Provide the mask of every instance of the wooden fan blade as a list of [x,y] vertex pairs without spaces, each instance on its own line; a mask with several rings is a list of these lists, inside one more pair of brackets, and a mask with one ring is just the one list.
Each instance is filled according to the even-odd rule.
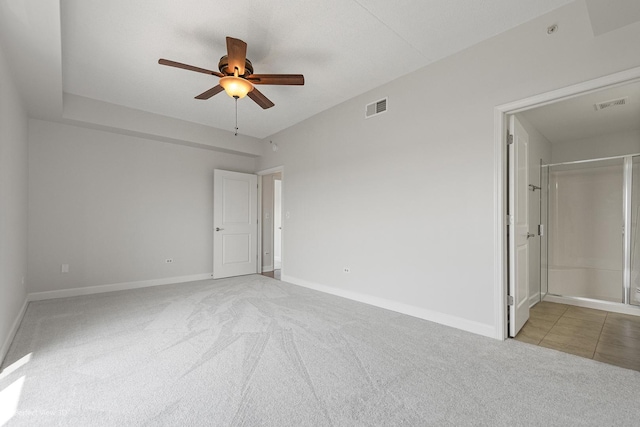
[[244,41],[230,37],[226,37],[228,56],[228,69],[230,73],[233,73],[236,67],[238,70],[238,75],[240,76],[244,75],[245,71],[245,65],[246,57],[247,45]]
[[246,78],[253,84],[282,85],[304,85],[304,76],[301,74],[252,74]]
[[261,93],[258,89],[254,88],[252,91],[248,92],[247,96],[248,96],[254,101],[261,107],[264,109],[266,109],[270,108],[274,106],[274,103],[268,99],[265,95]]
[[195,99],[199,99],[204,100],[209,99],[215,95],[223,91],[225,89],[220,85],[216,85],[216,86],[210,89],[195,97]]
[[213,75],[220,77],[223,77],[224,75],[218,72],[210,70],[181,63],[165,59],[159,59],[158,63],[162,65],[170,66],[183,69],[194,71],[206,74]]

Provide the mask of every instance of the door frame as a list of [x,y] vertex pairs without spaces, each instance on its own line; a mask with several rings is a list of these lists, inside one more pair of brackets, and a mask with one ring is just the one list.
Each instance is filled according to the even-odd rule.
[[508,115],[514,114],[560,101],[580,96],[606,88],[610,88],[640,81],[640,67],[630,69],[527,98],[498,106],[494,108],[494,224],[495,229],[494,238],[494,257],[496,261],[494,267],[494,285],[496,338],[502,340],[508,338],[507,317],[508,268],[509,264],[507,234],[507,194],[508,184],[507,157],[507,137]]
[[[264,248],[263,249],[262,235],[263,221],[262,196],[263,176],[280,172],[281,174],[282,185],[283,189],[281,197],[281,205],[284,206],[284,166],[278,166],[256,172],[258,176],[258,260],[257,273],[262,274],[262,256]],[[281,258],[284,259],[284,246],[283,239],[281,239]],[[284,263],[281,267],[281,275],[284,270]]]
[[[513,303],[509,315],[510,326],[508,336],[515,336],[529,319],[530,267],[530,244],[529,240],[530,230],[529,182],[529,136],[521,123],[515,115],[509,115],[508,133],[513,140],[508,147],[508,166],[507,164],[509,189],[508,193],[511,198],[507,202],[510,215],[509,221],[508,250],[508,256],[515,258],[508,266],[513,267],[509,272],[509,280],[513,280],[508,287]],[[522,200],[525,206],[520,205]]]

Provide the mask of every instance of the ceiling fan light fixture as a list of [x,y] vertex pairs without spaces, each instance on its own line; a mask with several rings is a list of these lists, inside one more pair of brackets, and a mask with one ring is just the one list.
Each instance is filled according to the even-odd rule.
[[304,76],[300,74],[253,74],[253,66],[250,60],[246,58],[247,45],[244,41],[230,37],[226,37],[227,47],[227,55],[222,56],[218,64],[219,72],[161,58],[157,61],[161,65],[169,66],[215,76],[220,78],[219,84],[196,96],[195,99],[202,100],[207,100],[224,90],[229,96],[237,100],[251,93],[249,98],[264,110],[273,107],[274,103],[270,100],[259,90],[253,85],[304,85]]
[[219,84],[223,87],[226,93],[231,97],[240,99],[244,97],[251,91],[254,89],[253,85],[248,81],[242,78],[235,76],[227,76],[220,78]]

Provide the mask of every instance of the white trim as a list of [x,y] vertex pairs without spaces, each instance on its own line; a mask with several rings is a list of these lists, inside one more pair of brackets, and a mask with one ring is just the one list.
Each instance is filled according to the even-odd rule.
[[268,169],[257,172],[255,173],[258,175],[267,175],[279,172],[283,172],[284,168],[283,166],[277,166]]
[[494,257],[495,261],[494,274],[494,294],[496,299],[495,326],[495,339],[504,340],[507,336],[507,318],[506,314],[507,300],[507,254],[506,229],[506,172],[506,114],[497,107],[494,111],[494,154],[495,158],[494,181],[494,196],[495,204],[494,219],[495,223],[494,244]]
[[262,233],[262,229],[263,223],[262,219],[263,211],[263,201],[262,197],[263,185],[263,176],[258,174],[257,182],[258,186],[257,193],[257,248],[256,274],[260,274],[265,271],[262,265],[263,244]]
[[540,294],[539,292],[529,297],[529,306],[530,308],[537,304],[539,301],[540,303]]
[[274,270],[274,266],[272,265],[262,266],[262,272],[270,272]]
[[509,114],[513,114],[535,108],[554,103],[561,100],[569,99],[597,91],[606,87],[610,88],[640,81],[640,67],[636,67],[631,69],[576,84],[552,91],[502,105],[496,108]]
[[125,290],[129,290],[155,286],[183,283],[212,279],[212,273],[205,273],[201,274],[140,281],[101,285],[87,287],[63,289],[59,290],[30,293],[27,296],[28,301],[35,301],[95,294],[102,293]]
[[631,315],[640,316],[640,307],[633,305],[628,305],[620,303],[604,301],[600,301],[587,298],[575,297],[569,297],[547,294],[544,298],[545,301],[570,305],[618,313]]
[[495,329],[490,325],[480,323],[461,318],[394,301],[351,291],[314,283],[301,279],[289,276],[282,275],[281,280],[295,285],[360,302],[433,322],[452,327],[487,337],[494,338],[496,335]]
[[494,274],[495,280],[494,293],[496,311],[495,316],[495,338],[503,340],[507,338],[506,319],[506,270],[507,266],[505,233],[506,223],[506,211],[504,207],[506,184],[505,186],[506,168],[505,154],[506,150],[506,114],[512,114],[553,103],[562,100],[572,98],[599,90],[606,87],[613,87],[640,81],[640,67],[634,68],[541,94],[495,107],[494,114],[494,197],[495,204],[494,221],[495,232],[494,245],[494,255],[495,263]]
[[10,329],[9,332],[0,349],[0,366],[1,366],[8,352],[10,346],[16,334],[24,316],[29,302],[28,297],[25,297],[23,304]]

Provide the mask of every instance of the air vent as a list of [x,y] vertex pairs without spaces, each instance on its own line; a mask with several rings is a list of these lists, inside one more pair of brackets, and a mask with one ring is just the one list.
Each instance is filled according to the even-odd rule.
[[369,118],[387,111],[387,106],[388,98],[385,98],[378,101],[371,103],[366,106],[365,113],[365,118]]
[[597,103],[593,105],[596,111],[602,110],[608,108],[616,106],[626,105],[629,102],[628,97],[623,97],[625,98],[621,98],[613,100]]

